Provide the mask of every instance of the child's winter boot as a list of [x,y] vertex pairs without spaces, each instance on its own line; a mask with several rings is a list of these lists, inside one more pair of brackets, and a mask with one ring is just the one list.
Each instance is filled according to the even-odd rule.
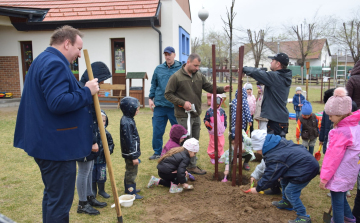
[[244,163],[243,166],[243,168],[247,171],[251,170],[250,169],[250,167],[248,163]]
[[344,217],[344,223],[356,223],[356,217],[355,219],[354,215],[352,219],[347,217]]
[[98,183],[94,182],[92,184],[92,193],[95,198],[96,198],[97,192],[97,184]]
[[97,200],[96,200],[94,196],[87,196],[87,200],[88,202],[91,206],[96,207],[102,208],[108,205],[107,204],[106,202],[101,202]]
[[273,205],[280,209],[285,209],[291,211],[293,210],[293,206],[291,205],[289,201],[286,201],[283,200],[279,201],[273,201],[272,204]]
[[83,213],[91,215],[99,215],[100,213],[99,211],[95,209],[86,201],[79,201],[78,210],[77,208],[77,213]]
[[143,199],[143,196],[142,196],[138,194],[137,195],[136,188],[136,183],[134,184],[126,184],[125,187],[125,193],[128,194],[133,194],[135,195],[135,199]]
[[170,193],[179,193],[183,191],[183,188],[182,187],[178,187],[178,185],[174,184],[171,182],[171,186],[169,190]]
[[107,199],[108,198],[111,196],[109,194],[105,192],[104,187],[105,189],[105,183],[98,183],[99,190],[98,194],[103,197]]
[[[138,193],[142,190],[140,189],[136,189],[136,192],[134,193]],[[126,188],[125,178],[124,181],[124,188]],[[125,193],[126,195],[126,191],[125,189]]]
[[288,223],[311,223],[311,219],[309,215],[305,216],[299,216],[294,220],[289,220]]
[[155,185],[156,187],[159,183],[160,179],[153,176],[151,176],[151,180],[150,178],[148,185],[147,184],[147,188],[149,188]]

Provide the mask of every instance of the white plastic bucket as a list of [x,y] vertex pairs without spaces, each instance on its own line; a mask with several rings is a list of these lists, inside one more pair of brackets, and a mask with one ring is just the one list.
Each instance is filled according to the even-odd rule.
[[[135,201],[135,195],[123,195],[119,197],[119,202],[122,207],[131,207],[133,204],[134,199]],[[110,207],[113,208],[115,207],[115,204],[114,204]]]

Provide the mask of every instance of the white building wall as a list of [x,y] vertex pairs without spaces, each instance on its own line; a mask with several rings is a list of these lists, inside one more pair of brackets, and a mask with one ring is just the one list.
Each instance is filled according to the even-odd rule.
[[172,0],[173,4],[172,5],[172,11],[174,16],[172,18],[172,32],[173,34],[172,43],[177,53],[176,60],[179,60],[179,56],[178,53],[180,52],[179,45],[179,40],[180,42],[179,35],[179,29],[180,25],[190,36],[189,43],[189,52],[191,52],[191,21],[187,15],[185,13],[177,2],[176,0]]
[[[84,33],[83,42],[83,48],[88,50],[91,62],[100,61],[104,62],[111,71],[112,65],[111,39],[116,38],[125,38],[125,46],[126,68],[126,72],[147,72],[149,79],[145,81],[145,98],[149,93],[153,72],[156,66],[159,65],[159,35],[155,30],[150,27],[135,27],[133,28],[92,29],[80,29]],[[20,41],[32,41],[33,53],[34,59],[49,46],[50,37],[53,31],[33,31],[25,32],[17,31],[13,26],[2,26],[0,23],[0,56],[19,56],[19,72],[21,83],[21,90],[23,89]],[[179,26],[181,26],[190,33],[192,23],[175,0],[162,0],[161,15],[161,27],[156,27],[162,32],[162,52],[166,46],[173,46],[178,53],[179,51]],[[82,57],[79,61],[79,78],[86,69],[85,59]],[[133,80],[133,86],[139,86],[143,84],[141,80]],[[162,61],[165,61],[163,54]],[[112,83],[112,80],[105,81]],[[178,61],[179,56],[175,57]]]

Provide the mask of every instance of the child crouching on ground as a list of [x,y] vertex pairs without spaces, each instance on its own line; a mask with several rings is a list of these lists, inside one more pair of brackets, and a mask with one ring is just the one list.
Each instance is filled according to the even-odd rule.
[[[243,142],[242,158],[244,158],[244,161],[243,168],[248,171],[250,170],[249,161],[250,161],[256,158],[252,150],[251,139],[249,138],[244,130],[242,130]],[[226,182],[227,175],[229,174],[229,165],[231,161],[229,159],[229,150],[226,150],[219,160],[220,162],[224,162],[225,163],[224,180],[221,182]],[[233,129],[231,134],[229,136],[229,140],[231,140],[232,147],[231,149],[231,153],[233,158],[235,143],[235,129]],[[237,148],[237,151],[239,155],[239,148]]]
[[346,191],[353,189],[360,169],[360,162],[359,158],[360,152],[360,141],[359,137],[360,133],[360,127],[359,123],[360,119],[360,111],[351,112],[352,106],[352,100],[347,94],[346,88],[337,88],[334,92],[334,96],[330,97],[325,105],[325,111],[329,116],[329,118],[333,123],[334,128],[329,132],[328,145],[324,158],[320,175],[321,180],[319,185],[321,189],[330,189],[331,195],[331,201],[333,209],[333,215],[332,222],[338,223],[341,222],[356,222],[356,219],[352,213],[346,198]]
[[[225,130],[227,127],[227,117],[225,112],[221,107],[222,101],[222,96],[218,94],[217,94],[216,98],[217,116],[217,131],[214,130],[214,115],[213,94],[211,97],[211,106],[207,111],[204,118],[204,123],[209,133],[209,143],[208,147],[207,152],[210,158],[210,162],[215,165],[215,158],[218,159],[223,155],[224,151],[224,147],[225,141],[224,134]],[[215,132],[217,132],[218,138],[218,157],[215,157],[215,149],[214,136]]]
[[268,188],[281,178],[282,194],[282,200],[272,202],[273,205],[280,209],[293,210],[297,211],[297,218],[294,220],[290,220],[289,223],[301,222],[306,223],[311,223],[310,216],[306,214],[306,209],[302,203],[300,197],[301,192],[308,184],[319,172],[319,165],[316,159],[301,145],[294,144],[291,140],[287,140],[277,135],[268,134],[265,138],[263,145],[257,144],[262,150],[262,154],[264,155],[265,167],[266,165],[264,174],[257,184],[256,188],[251,188],[251,192],[255,194]]
[[178,147],[180,147],[181,143],[184,141],[187,136],[187,130],[182,126],[178,124],[174,124],[171,128],[169,135],[170,137],[168,141],[164,147],[163,148],[161,153],[161,157],[167,153],[167,152],[173,148]]
[[189,165],[191,157],[195,157],[196,154],[199,150],[199,141],[194,138],[190,138],[184,142],[183,146],[181,147],[174,148],[169,151],[163,156],[159,159],[157,167],[158,171],[159,178],[152,176],[149,182],[147,187],[149,188],[153,186],[162,185],[166,187],[170,187],[169,193],[178,193],[183,191],[183,189],[193,189],[193,186],[187,184],[187,174],[186,167]]
[[[109,198],[111,196],[105,192],[106,172],[106,162],[103,144],[99,133],[97,136],[97,141],[99,149],[99,156],[95,159],[94,163],[92,179],[92,186],[93,194],[96,198],[97,192],[97,185],[99,190],[98,194],[103,197],[105,198]],[[113,139],[111,135],[106,129],[108,125],[108,118],[105,112],[106,111],[101,110],[101,113],[104,126],[109,150],[111,155],[113,153],[114,147]]]
[[136,189],[136,185],[135,180],[137,176],[138,166],[140,162],[139,157],[141,155],[140,146],[140,138],[137,130],[136,125],[134,118],[138,113],[140,104],[137,98],[129,97],[124,97],[120,103],[120,107],[123,113],[123,115],[120,121],[120,141],[122,153],[122,157],[124,158],[126,166],[126,170],[124,179],[125,189],[125,194],[134,194],[136,199],[141,199],[144,197],[137,194],[141,191]]
[[[251,139],[252,145],[254,149],[260,149],[260,154],[261,152],[261,146],[257,146],[259,145],[263,145],[263,141],[264,141],[267,134],[267,130],[254,130],[252,134],[251,135]],[[258,181],[261,179],[264,174],[266,166],[265,165],[264,159],[262,159],[260,164],[257,165],[255,169],[251,175],[250,182],[252,186],[253,182]],[[269,190],[265,190],[263,194],[270,195],[277,195],[282,194],[281,191],[281,186],[279,181],[276,181],[270,188]]]
[[302,110],[302,114],[297,121],[296,136],[297,141],[299,142],[299,138],[301,133],[302,141],[302,145],[309,149],[309,152],[313,155],[314,148],[317,138],[318,138],[321,125],[321,121],[319,117],[318,117],[313,113],[312,112],[312,108],[311,103],[305,100],[303,102]]

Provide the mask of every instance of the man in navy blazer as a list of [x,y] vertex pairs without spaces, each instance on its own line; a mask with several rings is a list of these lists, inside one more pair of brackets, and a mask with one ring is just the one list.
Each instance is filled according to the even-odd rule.
[[77,58],[81,56],[81,51],[83,44],[81,31],[68,26],[64,26],[54,31],[50,41],[50,46],[34,60],[26,76],[23,92],[18,112],[14,138],[14,146],[22,149],[34,158],[40,169],[43,182],[45,186],[42,206],[43,212],[43,222],[69,222],[69,213],[72,203],[74,194],[76,173],[76,160],[90,154],[92,147],[92,116],[90,112],[89,105],[93,103],[92,96],[99,91],[97,79],[87,82],[82,89],[68,66]]

